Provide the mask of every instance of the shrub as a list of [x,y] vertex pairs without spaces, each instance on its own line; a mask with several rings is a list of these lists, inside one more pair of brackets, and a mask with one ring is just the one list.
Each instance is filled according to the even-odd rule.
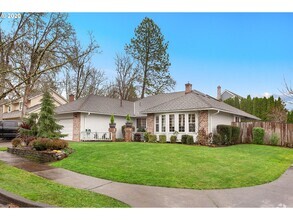
[[13,147],[21,147],[22,141],[20,138],[14,138],[11,142]]
[[53,139],[51,143],[50,141],[50,146],[49,144],[48,149],[53,150],[60,150],[68,148],[68,142],[64,140],[60,139]]
[[157,141],[157,136],[155,135],[149,134],[148,139],[149,137],[148,142],[151,143],[156,143]]
[[36,140],[31,141],[29,145],[33,147],[34,149],[38,151],[49,150],[60,150],[68,148],[68,142],[64,140],[58,139],[40,138],[34,139]]
[[141,134],[139,133],[135,133],[134,136],[134,141],[136,142],[140,142],[141,140]]
[[263,144],[264,142],[264,136],[265,132],[263,128],[259,127],[254,127],[252,132],[253,134],[253,143],[256,144]]
[[145,132],[144,134],[144,138],[145,142],[148,142],[149,141],[149,137],[150,133],[149,132]]
[[131,118],[129,114],[127,114],[126,119],[127,122],[132,122]]
[[137,132],[146,132],[145,128],[139,128],[138,127]]
[[124,138],[116,138],[116,142],[124,142]]
[[231,136],[231,143],[233,144],[237,144],[239,143],[240,133],[240,128],[235,126],[231,126],[232,133]]
[[186,144],[187,142],[187,136],[189,135],[182,135],[181,138],[181,142],[182,144]]
[[115,120],[114,115],[111,115],[110,119],[110,123],[113,124],[114,124]]
[[273,145],[278,145],[280,139],[277,134],[273,133],[271,137],[270,138],[270,144]]
[[205,129],[201,128],[203,129],[201,129],[198,131],[197,140],[198,144],[203,145],[208,145],[208,135],[206,133]]
[[194,144],[194,139],[192,135],[187,135],[186,144],[190,145]]
[[166,135],[159,135],[159,142],[162,143],[166,143]]
[[212,143],[218,146],[220,146],[222,143],[221,136],[219,134],[215,134],[213,135],[213,139]]
[[231,144],[232,130],[232,126],[228,125],[218,125],[217,128],[217,133],[221,136],[221,140],[223,145],[227,145]]
[[170,138],[170,142],[172,143],[176,143],[177,141],[177,136],[176,135],[172,135]]

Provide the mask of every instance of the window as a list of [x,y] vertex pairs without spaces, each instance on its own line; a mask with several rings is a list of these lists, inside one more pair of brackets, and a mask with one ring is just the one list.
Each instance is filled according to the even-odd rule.
[[161,127],[162,131],[162,132],[166,132],[166,115],[162,115],[161,117],[162,129]]
[[19,110],[21,111],[22,110],[23,102],[19,102]]
[[179,132],[185,132],[185,114],[179,114]]
[[195,132],[195,114],[189,114],[188,117],[189,131],[190,132]]
[[8,112],[11,112],[11,105],[9,105],[8,108]]
[[235,122],[240,122],[240,118],[239,117],[235,117]]
[[156,132],[159,132],[159,116],[156,116]]
[[174,114],[170,114],[169,117],[169,132],[174,132],[175,130],[175,123]]
[[144,118],[138,118],[137,121],[137,129],[142,130],[142,129],[146,129],[146,119]]

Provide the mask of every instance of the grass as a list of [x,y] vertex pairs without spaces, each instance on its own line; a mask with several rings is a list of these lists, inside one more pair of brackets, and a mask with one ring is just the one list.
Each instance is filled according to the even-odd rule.
[[7,149],[7,147],[1,147],[0,145],[0,151],[6,151]]
[[13,193],[21,196],[30,200],[44,203],[60,207],[124,207],[128,207],[128,205],[116,200],[106,196],[84,190],[77,189],[58,184],[35,175],[25,171],[12,167],[0,162],[0,188]]
[[263,184],[277,179],[293,163],[293,150],[284,148],[268,146],[254,145],[238,145],[229,147],[215,148],[211,148],[200,146],[190,146],[178,144],[161,144],[139,143],[129,143],[122,142],[118,143],[70,143],[70,146],[75,149],[75,152],[67,158],[61,161],[51,164],[56,167],[60,167],[91,176],[107,179],[114,181],[136,184],[171,187],[199,189],[213,189],[243,187]]

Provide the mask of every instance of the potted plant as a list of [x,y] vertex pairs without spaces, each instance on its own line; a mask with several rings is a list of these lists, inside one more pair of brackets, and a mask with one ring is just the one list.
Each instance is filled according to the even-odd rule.
[[109,124],[110,128],[115,128],[116,126],[114,115],[111,115],[110,119],[110,123]]
[[132,127],[132,123],[133,125],[131,118],[129,114],[127,114],[126,119],[126,127]]

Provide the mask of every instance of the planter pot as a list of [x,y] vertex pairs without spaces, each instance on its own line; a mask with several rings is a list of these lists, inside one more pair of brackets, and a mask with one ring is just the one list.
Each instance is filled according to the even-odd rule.
[[116,123],[111,124],[110,122],[109,127],[111,128],[115,128],[116,127]]
[[128,127],[132,128],[133,123],[131,122],[126,122],[125,126],[126,124],[126,127],[130,128]]

